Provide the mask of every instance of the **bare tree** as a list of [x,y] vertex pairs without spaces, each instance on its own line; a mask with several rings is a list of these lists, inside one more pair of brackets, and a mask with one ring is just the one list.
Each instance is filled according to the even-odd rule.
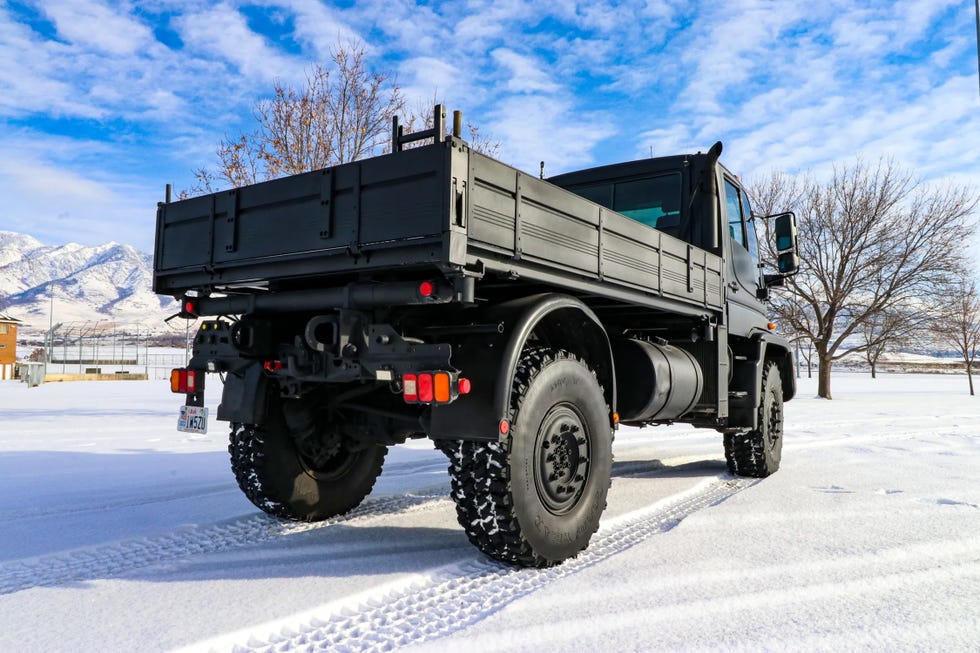
[[933,330],[940,341],[955,348],[963,358],[967,373],[970,395],[975,396],[972,374],[980,353],[980,290],[976,281],[966,269],[956,274],[945,287],[943,293],[939,295],[935,317],[933,321]]
[[914,338],[927,324],[928,313],[911,308],[889,307],[868,316],[861,328],[861,335],[863,339],[865,359],[869,363],[872,378],[876,378],[878,361],[883,353],[891,349],[908,346]]
[[887,309],[912,302],[915,298],[929,295],[963,256],[963,243],[971,230],[971,218],[979,198],[968,188],[949,185],[937,188],[926,187],[891,161],[881,160],[874,167],[861,161],[836,167],[831,178],[823,184],[809,178],[794,180],[777,173],[752,188],[757,207],[768,214],[789,208],[796,211],[799,222],[800,274],[787,280],[788,293],[774,295],[773,308],[780,320],[812,341],[818,358],[818,396],[830,399],[832,363],[850,352],[862,352],[868,347],[854,338],[869,319]]
[[258,102],[253,114],[259,126],[254,132],[221,141],[216,152],[220,163],[216,170],[204,168],[195,171],[195,192],[213,192],[218,184],[225,183],[235,187],[357,160],[378,151],[387,141],[393,116],[404,110],[405,103],[400,88],[388,73],[377,73],[368,68],[364,47],[352,42],[341,42],[331,51],[331,67],[315,64],[307,72],[305,85],[299,90],[277,80],[272,98]]
[[806,363],[808,378],[812,378],[813,358],[814,350],[812,341],[807,340],[805,343],[801,343],[798,350]]

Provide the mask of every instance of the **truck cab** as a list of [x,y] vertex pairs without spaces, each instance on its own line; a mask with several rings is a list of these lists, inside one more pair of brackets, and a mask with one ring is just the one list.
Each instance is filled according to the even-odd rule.
[[[768,355],[770,364],[778,365],[784,401],[795,396],[794,364],[788,343],[774,333],[766,309],[771,285],[781,285],[785,277],[794,274],[799,263],[795,253],[795,216],[789,213],[761,217],[752,212],[750,197],[738,177],[718,161],[723,146],[718,142],[706,153],[660,157],[592,168],[551,177],[548,181],[722,259],[724,310],[715,330],[708,338],[720,343],[714,354],[715,365],[704,364],[713,357],[710,352],[697,351],[707,377],[705,396],[718,387],[717,404],[709,408],[702,399],[702,409],[713,417],[703,421],[690,414],[684,421],[715,428],[757,427],[757,404],[763,388],[768,343],[774,344]],[[776,223],[773,230],[782,241],[775,246],[780,251],[777,274],[766,275],[760,257],[759,222],[769,219]],[[694,343],[690,346],[671,340],[673,344],[695,351],[701,349]]]

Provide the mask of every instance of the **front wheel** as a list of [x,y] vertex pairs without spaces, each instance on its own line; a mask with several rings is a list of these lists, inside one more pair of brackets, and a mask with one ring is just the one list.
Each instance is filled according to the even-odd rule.
[[758,415],[758,428],[745,432],[724,434],[725,455],[728,468],[733,474],[751,477],[766,477],[776,472],[780,466],[783,435],[783,401],[782,384],[778,366],[774,363],[768,363],[764,373],[762,392]]
[[610,483],[612,432],[608,405],[596,376],[585,363],[566,351],[539,348],[525,351],[518,366],[512,390],[512,416],[509,433],[498,442],[445,442],[440,445],[449,456],[453,498],[456,502],[458,520],[471,542],[491,558],[522,566],[547,567],[558,563],[583,551],[597,529]]

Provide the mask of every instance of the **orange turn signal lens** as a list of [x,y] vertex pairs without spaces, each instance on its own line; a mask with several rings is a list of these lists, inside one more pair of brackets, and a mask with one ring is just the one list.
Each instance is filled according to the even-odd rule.
[[450,383],[451,379],[449,374],[445,372],[441,372],[434,374],[434,401],[437,403],[447,403],[451,401]]

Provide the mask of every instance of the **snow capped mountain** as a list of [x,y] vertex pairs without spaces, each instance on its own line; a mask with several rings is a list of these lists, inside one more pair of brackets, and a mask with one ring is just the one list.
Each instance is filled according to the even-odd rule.
[[25,328],[32,331],[47,330],[53,298],[54,322],[84,322],[107,321],[122,323],[142,323],[151,331],[166,329],[162,320],[176,312],[176,302],[170,297],[158,296],[152,292],[152,257],[129,246],[112,242],[97,246],[85,246],[73,243],[61,246],[47,246],[32,237],[14,232],[0,231],[0,306],[5,306],[7,312],[26,323]]

